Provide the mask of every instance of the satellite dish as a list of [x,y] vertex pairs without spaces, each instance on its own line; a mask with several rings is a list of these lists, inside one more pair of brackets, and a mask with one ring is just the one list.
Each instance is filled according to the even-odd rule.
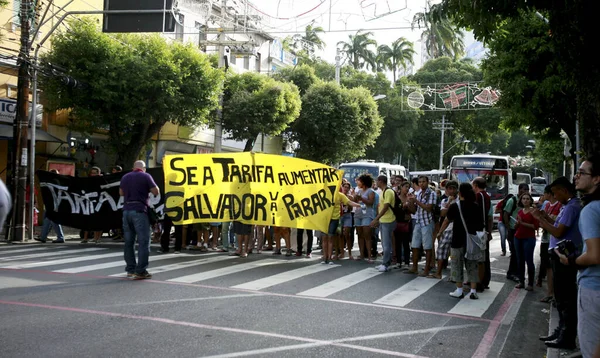
[[410,108],[417,109],[421,107],[424,103],[424,97],[421,92],[417,91],[410,93],[407,98],[407,103]]

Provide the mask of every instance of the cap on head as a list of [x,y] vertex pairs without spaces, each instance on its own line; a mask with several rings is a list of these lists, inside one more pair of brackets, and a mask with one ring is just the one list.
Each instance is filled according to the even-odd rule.
[[145,162],[141,160],[139,160],[135,162],[133,168],[136,169],[145,169],[146,167]]

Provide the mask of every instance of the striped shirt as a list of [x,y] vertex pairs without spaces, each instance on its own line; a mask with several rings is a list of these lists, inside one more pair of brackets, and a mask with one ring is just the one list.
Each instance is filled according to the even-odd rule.
[[[416,222],[424,226],[428,225],[433,222],[434,218],[433,217],[433,210],[429,212],[419,206],[417,206],[416,218]],[[429,188],[428,187],[425,191],[421,191],[419,195],[417,196],[417,200],[423,204],[428,205],[437,205],[437,197],[436,193]]]

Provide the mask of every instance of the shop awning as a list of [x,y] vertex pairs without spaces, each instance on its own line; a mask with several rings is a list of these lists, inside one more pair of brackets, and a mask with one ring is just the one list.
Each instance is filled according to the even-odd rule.
[[[45,131],[40,129],[36,129],[36,142],[49,142],[64,143],[64,141],[52,135]],[[8,124],[0,124],[0,140],[8,140],[13,138],[13,126]],[[32,137],[29,133],[29,139]]]

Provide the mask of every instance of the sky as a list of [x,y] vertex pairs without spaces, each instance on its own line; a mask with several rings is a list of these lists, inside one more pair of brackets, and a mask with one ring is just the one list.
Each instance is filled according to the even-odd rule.
[[[303,32],[307,24],[314,22],[314,26],[321,26],[327,32],[322,37],[326,44],[325,51],[320,51],[316,54],[329,62],[335,63],[336,45],[339,41],[347,41],[350,34],[355,34],[357,30],[362,29],[374,32],[374,38],[378,44],[390,44],[396,39],[403,37],[415,43],[414,48],[417,53],[415,57],[415,68],[420,67],[421,42],[419,40],[422,29],[411,30],[411,22],[416,13],[425,11],[426,0],[255,0],[250,3],[255,7],[254,11],[261,13],[268,22],[264,30],[277,37],[283,38],[295,31]],[[391,10],[396,12],[385,15]],[[374,16],[380,17],[373,20]],[[440,2],[435,0],[431,3]]]

